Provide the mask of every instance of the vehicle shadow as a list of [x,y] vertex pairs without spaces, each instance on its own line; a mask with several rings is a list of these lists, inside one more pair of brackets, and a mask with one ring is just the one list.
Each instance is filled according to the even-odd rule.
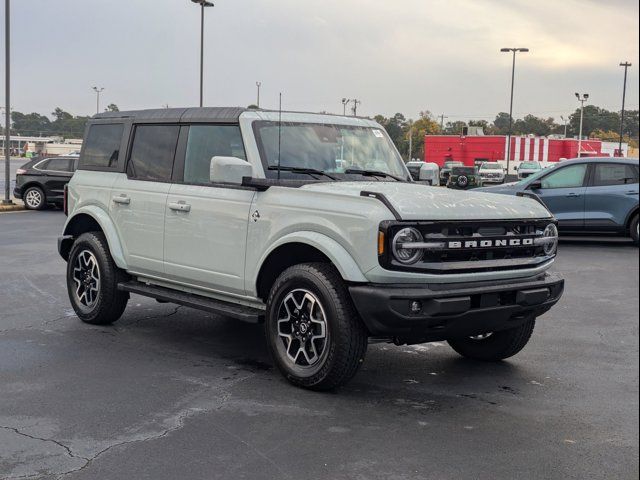
[[[214,376],[219,367],[232,368],[270,377],[269,381],[281,381],[283,386],[288,386],[287,382],[281,377],[268,352],[263,325],[250,324],[181,307],[173,309],[177,313],[152,316],[157,307],[142,318],[127,314],[112,328],[117,332],[120,341],[130,342],[135,345],[144,342],[145,347],[155,352],[161,352],[166,362],[171,358],[196,364],[215,367],[211,372]],[[513,386],[525,381],[532,376],[527,372],[528,367],[507,361],[494,363],[478,362],[462,358],[443,342],[432,344],[409,346],[397,346],[390,344],[371,344],[362,368],[352,382],[341,390],[356,396],[373,392],[391,396],[400,389],[418,391],[426,386],[435,386],[445,394],[452,388],[455,392],[482,391],[490,383],[507,393],[515,391]],[[424,392],[415,394],[424,396]]]

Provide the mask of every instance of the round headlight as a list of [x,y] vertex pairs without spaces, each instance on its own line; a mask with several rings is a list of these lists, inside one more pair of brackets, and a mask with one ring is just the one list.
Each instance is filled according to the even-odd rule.
[[407,265],[417,262],[422,256],[422,249],[406,248],[405,245],[410,243],[423,242],[423,235],[416,228],[404,228],[397,232],[392,241],[392,249],[395,259],[401,263]]
[[556,253],[558,246],[558,230],[555,224],[548,224],[543,233],[543,237],[545,241],[543,247],[545,255],[552,255]]

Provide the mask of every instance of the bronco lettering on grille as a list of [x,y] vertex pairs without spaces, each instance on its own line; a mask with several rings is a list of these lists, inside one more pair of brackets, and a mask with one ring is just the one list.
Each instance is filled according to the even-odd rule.
[[452,249],[460,249],[502,247],[528,247],[534,245],[534,238],[516,238],[514,239],[477,240],[459,241],[451,241],[447,242],[447,248]]

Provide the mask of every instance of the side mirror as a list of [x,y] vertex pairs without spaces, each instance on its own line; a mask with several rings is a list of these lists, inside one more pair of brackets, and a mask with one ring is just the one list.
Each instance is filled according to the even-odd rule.
[[211,160],[210,165],[210,182],[215,183],[221,183],[242,184],[243,177],[253,177],[253,167],[245,160],[235,157],[214,156]]
[[533,190],[538,190],[542,188],[542,182],[540,181],[535,181],[531,183],[530,183],[527,188]]

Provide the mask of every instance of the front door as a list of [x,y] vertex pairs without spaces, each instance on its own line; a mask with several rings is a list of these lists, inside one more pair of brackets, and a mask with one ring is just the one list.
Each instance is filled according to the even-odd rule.
[[128,160],[126,174],[119,175],[112,188],[110,211],[120,238],[128,268],[135,273],[163,276],[164,223],[165,209],[171,178],[179,131],[179,127],[175,125],[134,125],[133,141]]
[[239,125],[193,125],[188,128],[187,139],[183,154],[176,160],[177,180],[171,187],[167,201],[164,243],[165,270],[168,279],[225,293],[243,295],[246,241],[251,202],[255,194],[253,190],[210,182],[210,161],[213,156],[230,156],[246,159]]
[[542,198],[545,204],[558,220],[560,228],[571,230],[572,229],[580,230],[584,228],[585,191],[586,191],[585,182],[588,165],[585,163],[555,168],[552,172],[541,178],[541,188],[531,190]]

